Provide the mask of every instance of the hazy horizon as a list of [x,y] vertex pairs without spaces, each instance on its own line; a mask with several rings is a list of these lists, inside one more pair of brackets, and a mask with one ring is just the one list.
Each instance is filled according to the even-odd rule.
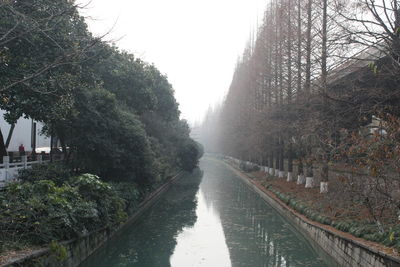
[[186,119],[192,124],[201,120],[208,108],[221,101],[230,84],[237,59],[241,55],[253,29],[257,26],[257,18],[261,18],[265,8],[266,0],[254,0],[250,1],[240,0],[235,1],[221,0],[217,2],[211,0],[195,1],[172,0],[167,2],[159,0],[137,1],[116,0],[112,2],[103,0],[80,0],[76,2],[86,7],[80,13],[86,17],[89,28],[95,35],[109,34],[104,39],[115,42],[118,47],[133,53],[147,62],[152,63],[164,74],[168,76],[169,81],[173,85],[181,113],[181,118]]

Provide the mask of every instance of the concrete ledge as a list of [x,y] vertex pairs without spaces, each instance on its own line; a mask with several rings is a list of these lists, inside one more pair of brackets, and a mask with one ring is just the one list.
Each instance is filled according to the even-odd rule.
[[133,223],[150,207],[163,195],[176,180],[183,176],[181,172],[159,188],[150,194],[138,207],[137,211],[129,217],[129,219],[122,225],[115,228],[108,227],[97,230],[79,238],[58,243],[67,248],[67,258],[61,261],[57,259],[57,255],[48,248],[39,249],[21,257],[9,260],[8,262],[2,265],[2,267],[29,266],[61,267],[76,267],[112,237],[119,232]]
[[360,238],[349,238],[350,234],[342,232],[330,226],[324,225],[310,220],[297,212],[285,204],[272,193],[259,184],[252,180],[245,174],[230,165],[226,163],[224,164],[234,171],[237,176],[242,180],[293,225],[304,237],[310,241],[312,246],[317,250],[321,250],[335,260],[337,266],[351,267],[355,266],[364,267],[391,267],[400,266],[400,259],[387,254],[373,247],[368,246],[364,243],[373,243],[368,241],[363,242]]

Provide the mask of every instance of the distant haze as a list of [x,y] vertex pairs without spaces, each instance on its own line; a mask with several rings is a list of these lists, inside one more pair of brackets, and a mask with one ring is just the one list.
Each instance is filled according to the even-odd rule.
[[154,63],[161,72],[167,75],[175,90],[175,96],[180,104],[181,118],[187,119],[191,123],[201,120],[206,110],[222,99],[230,84],[235,64],[250,36],[251,30],[257,26],[257,18],[261,19],[267,0],[261,0],[133,0],[80,0],[76,3],[87,5],[81,13],[86,16],[91,31],[96,35],[101,35],[111,31],[104,39],[114,41],[118,47],[131,52],[148,62]]

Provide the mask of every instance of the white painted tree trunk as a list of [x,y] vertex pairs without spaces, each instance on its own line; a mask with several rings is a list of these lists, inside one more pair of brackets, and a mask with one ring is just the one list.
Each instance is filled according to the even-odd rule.
[[279,169],[275,169],[274,171],[274,175],[278,177],[279,177]]
[[287,177],[287,182],[292,182],[293,180],[293,176],[292,172],[288,172]]
[[313,186],[314,178],[312,177],[306,177],[306,181],[305,188],[312,188]]
[[328,182],[321,182],[320,185],[320,193],[328,193]]
[[305,182],[305,176],[303,175],[298,175],[297,182],[298,185],[304,184]]
[[284,171],[279,171],[279,178],[284,178]]

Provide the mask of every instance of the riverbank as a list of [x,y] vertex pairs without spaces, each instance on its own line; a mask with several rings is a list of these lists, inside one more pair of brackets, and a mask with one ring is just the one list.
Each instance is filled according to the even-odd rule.
[[230,164],[226,163],[232,170],[261,196],[283,216],[292,222],[299,231],[307,238],[311,240],[337,261],[340,266],[400,266],[400,260],[397,254],[391,253],[391,249],[374,242],[367,241],[344,232],[338,230],[334,227],[311,220],[288,205],[291,200],[293,204],[294,199],[287,199],[277,191],[274,191],[265,186],[265,176],[260,182],[260,178],[244,172]]
[[21,251],[11,254],[11,257],[4,257],[0,262],[0,266],[4,267],[19,266],[73,266],[77,266],[118,232],[122,230],[125,226],[135,222],[151,205],[155,203],[164,192],[178,179],[183,176],[182,171],[157,189],[147,195],[145,199],[138,205],[135,212],[121,225],[117,225],[115,227],[106,227],[92,232],[82,236],[81,237],[51,245],[47,248],[33,249],[29,249],[25,251]]

